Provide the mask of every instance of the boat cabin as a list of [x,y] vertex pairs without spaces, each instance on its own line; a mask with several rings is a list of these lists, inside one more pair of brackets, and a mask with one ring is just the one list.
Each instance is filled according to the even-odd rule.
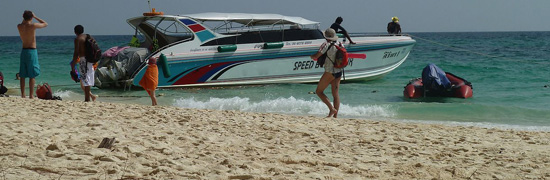
[[135,30],[135,35],[140,37],[142,42],[140,47],[151,47],[156,43],[160,49],[174,43],[183,43],[189,41],[200,41],[200,46],[232,45],[254,43],[263,43],[293,41],[315,39],[324,39],[323,35],[319,28],[319,23],[299,17],[292,17],[275,14],[252,14],[230,13],[203,13],[195,14],[174,16],[168,15],[146,16],[132,18],[127,21]]

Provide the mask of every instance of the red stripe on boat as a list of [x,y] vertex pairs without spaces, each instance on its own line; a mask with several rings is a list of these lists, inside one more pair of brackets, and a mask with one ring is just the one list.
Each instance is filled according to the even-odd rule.
[[173,85],[195,84],[200,83],[205,83],[203,82],[198,82],[203,76],[207,74],[211,71],[216,68],[227,64],[233,63],[235,62],[225,62],[223,63],[218,63],[205,66],[191,72],[182,77],[172,84]]
[[198,24],[193,25],[187,26],[194,32],[198,32],[206,29],[202,26]]

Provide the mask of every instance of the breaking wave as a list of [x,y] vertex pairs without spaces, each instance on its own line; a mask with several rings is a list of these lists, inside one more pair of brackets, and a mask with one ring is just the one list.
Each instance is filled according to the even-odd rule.
[[[186,108],[205,109],[228,110],[235,110],[249,112],[278,113],[282,114],[303,115],[308,115],[323,116],[329,113],[324,103],[315,98],[310,100],[298,99],[293,97],[262,100],[258,102],[254,102],[247,98],[236,97],[228,98],[211,98],[204,100],[199,100],[193,97],[183,98],[174,100],[174,106]],[[375,105],[353,106],[345,104],[341,104],[340,107],[339,117],[354,118],[389,118],[395,116],[396,110],[389,105]]]

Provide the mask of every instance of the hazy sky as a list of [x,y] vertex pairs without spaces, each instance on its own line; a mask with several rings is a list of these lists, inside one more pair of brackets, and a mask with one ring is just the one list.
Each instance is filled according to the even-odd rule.
[[[339,15],[344,18],[343,26],[350,32],[384,32],[387,24],[393,16],[398,16],[404,33],[411,32],[445,32],[508,31],[550,31],[550,0],[337,0],[200,0],[151,0],[151,6],[168,14],[189,14],[207,12],[271,13],[293,16],[298,16],[315,21],[321,22],[321,28],[326,29]],[[37,31],[37,35],[74,35],[73,28],[76,24],[83,24],[86,33],[98,35],[108,35],[133,34],[133,31],[126,22],[128,18],[138,16],[148,10],[147,0],[0,0],[0,36],[18,36],[16,25],[22,21],[22,14],[24,10],[30,10],[50,24],[47,28]]]

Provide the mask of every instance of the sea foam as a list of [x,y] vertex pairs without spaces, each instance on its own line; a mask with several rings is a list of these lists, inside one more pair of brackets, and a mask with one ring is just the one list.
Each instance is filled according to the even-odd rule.
[[[205,109],[230,110],[236,110],[248,112],[259,112],[276,113],[298,115],[310,115],[323,116],[328,114],[328,110],[324,103],[314,98],[309,100],[297,99],[294,97],[269,99],[265,99],[255,103],[248,98],[235,97],[229,98],[214,98],[212,97],[206,100],[199,100],[193,97],[188,98],[182,98],[174,100],[174,106],[186,108]],[[365,105],[353,106],[345,104],[341,104],[340,108],[339,117],[358,118],[389,118],[395,116],[396,113],[394,108],[389,105]]]
[[71,97],[71,94],[75,93],[69,90],[56,90],[53,94],[53,96],[58,96],[62,98],[67,98]]

